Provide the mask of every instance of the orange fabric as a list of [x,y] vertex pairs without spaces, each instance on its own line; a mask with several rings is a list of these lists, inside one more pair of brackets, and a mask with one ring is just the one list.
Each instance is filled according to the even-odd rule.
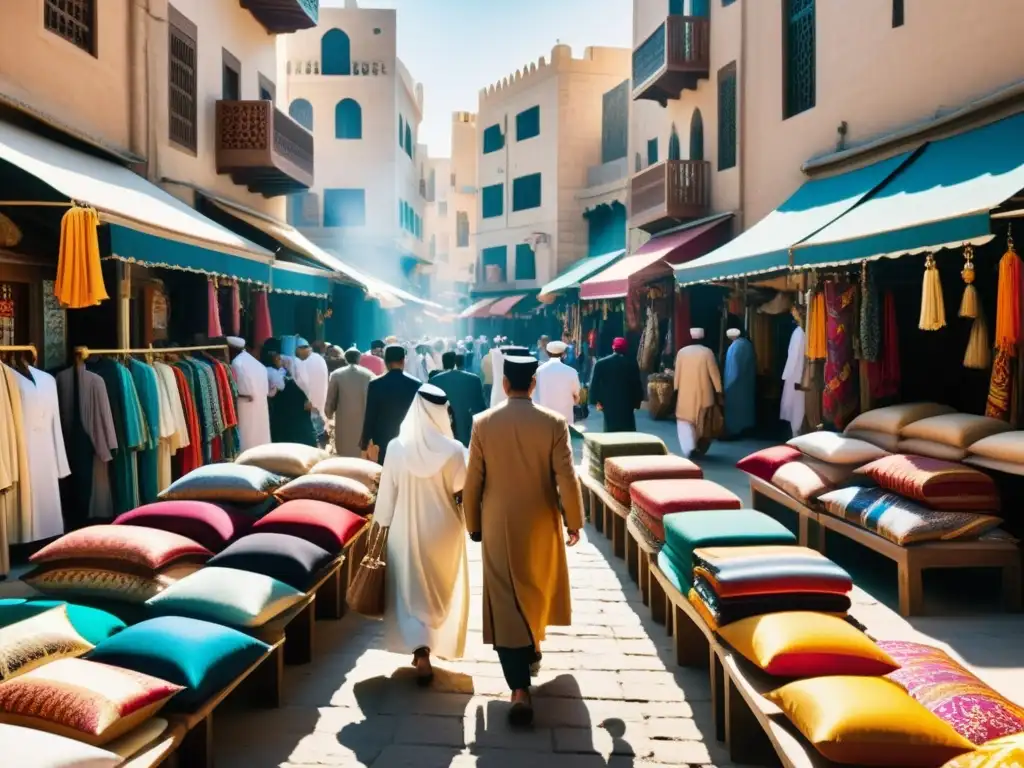
[[825,360],[827,356],[827,315],[824,291],[819,291],[812,297],[807,317],[807,332],[806,357],[810,360]]
[[1021,300],[1020,296],[1022,288],[1020,259],[1011,245],[1001,260],[999,267],[995,343],[996,347],[1014,357],[1021,337]]
[[68,210],[62,218],[57,271],[54,294],[62,307],[76,309],[94,306],[109,298],[103,281],[98,236],[99,216],[94,209],[75,206]]

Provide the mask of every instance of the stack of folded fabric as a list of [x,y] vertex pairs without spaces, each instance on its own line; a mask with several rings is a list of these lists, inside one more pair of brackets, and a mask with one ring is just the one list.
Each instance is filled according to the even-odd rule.
[[802,546],[782,545],[756,545],[731,547],[704,547],[693,550],[693,586],[688,595],[690,601],[711,627],[716,628],[757,615],[790,611],[813,611],[843,615],[849,610],[852,579],[846,571],[817,551]]
[[649,456],[621,456],[608,458],[605,463],[605,486],[613,498],[625,505],[631,504],[630,488],[633,483],[642,481],[666,479],[703,479],[702,470],[694,462],[679,456],[670,454]]
[[667,445],[659,438],[643,433],[630,432],[632,433],[590,433],[584,438],[583,463],[589,475],[603,484],[605,475],[605,461],[609,458],[623,456],[668,455]]
[[739,497],[717,483],[702,479],[671,479],[667,480],[646,480],[634,483],[630,487],[631,506],[627,526],[638,537],[638,541],[650,552],[657,552],[665,542],[665,530],[663,522],[667,514],[711,510],[738,510],[743,505]]

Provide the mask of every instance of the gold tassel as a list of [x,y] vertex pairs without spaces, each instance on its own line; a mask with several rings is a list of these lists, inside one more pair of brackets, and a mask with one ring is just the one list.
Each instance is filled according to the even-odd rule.
[[959,311],[959,316],[965,318],[977,318],[980,311],[979,299],[974,285],[975,277],[975,269],[973,261],[974,254],[972,245],[966,245],[964,251],[965,262],[961,274],[965,287]]
[[987,370],[991,364],[991,345],[989,341],[987,324],[982,307],[978,304],[963,362],[964,368],[979,370]]
[[926,331],[936,331],[946,326],[944,302],[943,298],[941,280],[933,255],[929,254],[926,258],[924,278],[922,288],[922,298],[919,322],[919,329]]

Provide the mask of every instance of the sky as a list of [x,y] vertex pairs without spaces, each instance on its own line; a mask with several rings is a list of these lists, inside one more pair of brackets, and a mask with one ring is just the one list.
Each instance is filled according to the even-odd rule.
[[[498,0],[359,0],[360,8],[395,8],[398,12],[398,54],[416,81],[424,83],[425,113],[418,140],[427,144],[431,157],[449,156],[451,112],[460,111],[476,112],[479,90],[509,75],[543,55],[547,60],[556,41],[572,46],[574,57],[580,57],[587,46],[631,47],[632,0],[518,0],[509,3]],[[344,5],[344,0],[328,0],[321,5],[335,8]]]

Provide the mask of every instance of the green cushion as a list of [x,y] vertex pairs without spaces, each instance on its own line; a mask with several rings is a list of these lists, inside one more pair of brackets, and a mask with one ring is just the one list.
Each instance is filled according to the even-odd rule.
[[39,599],[9,598],[0,600],[0,628],[35,616],[62,605],[67,605],[67,613],[71,624],[80,635],[92,644],[96,645],[124,629],[126,625],[124,621],[103,610],[87,606],[68,603],[59,600]]
[[684,596],[688,594],[691,585],[692,577],[692,571],[689,577],[684,578],[681,569],[676,563],[676,559],[671,551],[666,551],[664,545],[659,552],[656,561],[659,568],[672,586]]
[[767,515],[752,509],[695,511],[669,514],[663,518],[667,551],[665,557],[675,564],[681,583],[681,591],[687,592],[692,584],[692,553],[696,548],[716,546],[783,545],[793,545],[798,543],[795,535],[780,523]]
[[147,620],[128,628],[98,645],[88,656],[90,660],[132,670],[185,687],[170,703],[168,709],[188,712],[206,701],[231,683],[253,664],[269,652],[269,645],[239,631],[213,623],[183,617],[170,616]]

